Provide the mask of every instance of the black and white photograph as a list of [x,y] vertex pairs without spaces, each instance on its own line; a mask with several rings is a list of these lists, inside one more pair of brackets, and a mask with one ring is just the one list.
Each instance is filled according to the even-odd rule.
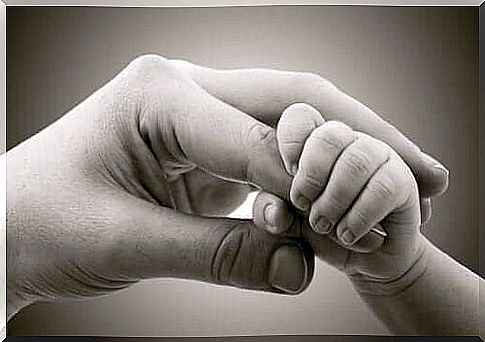
[[4,5],[6,35],[5,70],[5,140],[0,161],[3,171],[2,227],[4,320],[6,339],[38,336],[161,337],[270,336],[323,335],[395,336],[485,336],[485,283],[480,274],[482,194],[480,95],[482,20],[485,15],[480,2],[432,6],[369,4],[271,4],[201,5],[143,6],[136,3],[86,6],[62,0],[59,5]]

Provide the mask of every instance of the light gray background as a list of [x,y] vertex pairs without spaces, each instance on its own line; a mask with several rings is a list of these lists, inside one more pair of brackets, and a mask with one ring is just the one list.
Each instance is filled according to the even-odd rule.
[[[159,53],[168,57],[183,58],[205,65],[222,68],[255,66],[318,72],[333,81],[341,88],[361,100],[405,132],[426,151],[438,157],[451,171],[451,180],[449,192],[434,202],[434,216],[426,231],[427,236],[447,252],[474,270],[478,269],[479,240],[478,235],[478,19],[477,8],[302,7],[282,7],[178,9],[52,8],[7,8],[7,148],[11,147],[49,124],[108,80],[134,57],[144,53]],[[387,334],[386,330],[367,313],[345,278],[321,263],[317,263],[315,280],[305,293],[294,298],[239,290],[186,281],[166,280],[149,281],[110,297],[60,305],[42,304],[31,307],[18,315],[9,325],[9,335],[71,334],[94,335],[150,335],[279,334]]]

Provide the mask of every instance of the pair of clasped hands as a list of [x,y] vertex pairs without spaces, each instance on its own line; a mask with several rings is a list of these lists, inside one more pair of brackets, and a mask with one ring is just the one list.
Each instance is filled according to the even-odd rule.
[[[311,283],[315,255],[346,274],[358,292],[375,312],[379,310],[381,298],[396,298],[426,274],[430,244],[420,233],[420,225],[430,217],[430,198],[446,191],[449,173],[439,162],[423,153],[397,130],[365,106],[315,74],[257,69],[235,70],[215,70],[155,55],[145,55],[137,58],[105,85],[54,123],[7,153],[7,230],[8,270],[7,294],[9,318],[30,303],[100,295],[125,288],[143,279],[158,277],[184,278],[243,288],[288,294],[299,294]],[[225,218],[244,201],[248,194],[258,190],[251,221]]]

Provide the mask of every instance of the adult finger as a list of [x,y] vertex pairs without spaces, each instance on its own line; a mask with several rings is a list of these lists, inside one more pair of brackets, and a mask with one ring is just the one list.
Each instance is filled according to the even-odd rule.
[[157,206],[126,194],[122,193],[110,197],[104,207],[104,213],[110,217],[106,221],[113,235],[109,239],[111,243],[106,264],[111,268],[110,272],[120,277],[142,279],[161,277],[168,277],[192,279],[211,283],[279,293],[294,294],[300,293],[308,286],[313,274],[313,256],[311,250],[298,240],[276,236],[255,227],[251,221],[227,219],[205,218],[185,214],[169,209]]
[[431,197],[442,193],[448,188],[448,171],[442,164],[423,152],[401,132],[381,118],[369,108],[355,99],[341,91],[331,83],[319,76],[311,73],[292,72],[261,69],[218,70],[199,66],[185,61],[173,61],[174,65],[183,70],[202,87],[212,95],[270,125],[275,125],[284,109],[295,102],[304,102],[314,107],[329,120],[339,120],[349,125],[355,130],[368,134],[390,145],[404,160],[411,168],[418,182],[420,192],[422,196]]
[[211,174],[227,179],[250,183],[285,198],[289,198],[291,179],[285,169],[278,152],[275,131],[267,125],[212,96],[161,57],[144,57],[133,73],[146,90],[143,102],[143,112],[139,124],[141,135],[145,137],[169,179],[174,178],[179,174],[197,167]]
[[324,120],[318,111],[309,105],[302,103],[296,103],[285,109],[278,123],[276,130],[279,151],[283,160],[286,169],[289,174],[295,175],[298,167],[298,162],[307,138],[314,129],[322,124]]

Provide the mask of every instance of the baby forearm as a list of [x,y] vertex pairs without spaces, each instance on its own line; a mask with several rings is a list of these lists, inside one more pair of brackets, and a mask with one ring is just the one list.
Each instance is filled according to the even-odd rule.
[[477,335],[479,327],[479,285],[483,286],[484,280],[451,258],[425,239],[426,249],[425,253],[426,267],[417,278],[397,293],[386,295],[374,295],[367,293],[360,293],[363,299],[374,313],[393,333],[400,334],[425,335]]

